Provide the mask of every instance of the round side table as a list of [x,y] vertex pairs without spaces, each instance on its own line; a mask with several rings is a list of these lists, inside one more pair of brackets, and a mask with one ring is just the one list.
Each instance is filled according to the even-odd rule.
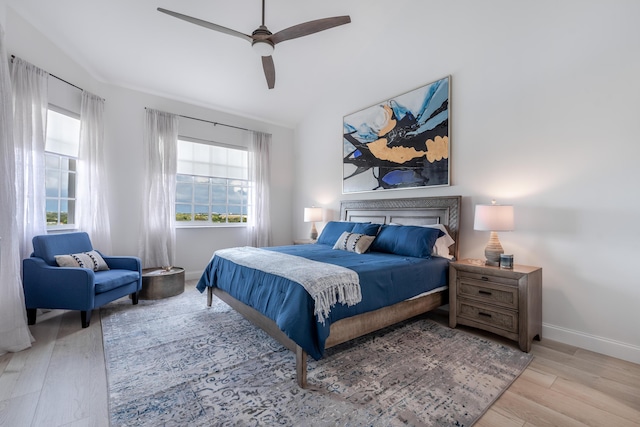
[[159,266],[154,268],[147,268],[142,270],[142,287],[138,298],[148,300],[160,299],[178,295],[184,292],[184,286],[185,280],[184,273],[184,269],[179,267],[172,267],[169,269],[164,269]]

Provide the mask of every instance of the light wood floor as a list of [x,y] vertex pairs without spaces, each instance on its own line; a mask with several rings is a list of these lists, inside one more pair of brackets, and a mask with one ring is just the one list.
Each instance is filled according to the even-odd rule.
[[[80,328],[79,313],[55,310],[38,317],[37,324],[30,328],[36,341],[30,349],[17,353],[0,356],[0,426],[14,427],[33,426],[109,426],[107,388],[99,311],[94,311],[90,328]],[[557,342],[544,340],[534,342],[532,363],[475,425],[479,427],[524,426],[640,426],[640,365],[605,356]],[[440,321],[446,324],[446,319],[440,315]]]

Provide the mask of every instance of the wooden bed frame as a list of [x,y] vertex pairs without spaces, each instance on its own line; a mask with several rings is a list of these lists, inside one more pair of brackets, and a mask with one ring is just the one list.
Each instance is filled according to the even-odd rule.
[[[382,224],[394,223],[408,225],[444,224],[456,243],[450,247],[450,253],[458,259],[458,242],[461,196],[446,196],[425,198],[341,201],[341,220],[362,222],[369,221]],[[448,289],[408,300],[370,312],[339,320],[330,326],[330,334],[325,343],[326,349],[437,308],[448,302]],[[298,385],[302,388],[306,388],[307,370],[307,353],[278,328],[276,323],[251,307],[237,300],[220,288],[208,287],[208,305],[211,306],[214,294],[286,347],[296,354],[296,376]]]

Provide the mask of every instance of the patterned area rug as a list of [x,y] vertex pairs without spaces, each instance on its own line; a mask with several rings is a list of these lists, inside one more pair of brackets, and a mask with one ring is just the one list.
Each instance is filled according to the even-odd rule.
[[258,426],[276,425],[289,426],[389,426],[400,425],[423,426],[471,426],[527,366],[532,356],[518,350],[492,342],[457,329],[453,330],[423,316],[385,329],[328,350],[326,356],[318,362],[309,357],[308,389],[299,389],[295,381],[295,356],[216,297],[212,307],[206,307],[206,296],[189,286],[184,294],[163,300],[141,301],[136,307],[127,299],[121,299],[100,309],[109,388],[111,426],[210,426],[225,425]]

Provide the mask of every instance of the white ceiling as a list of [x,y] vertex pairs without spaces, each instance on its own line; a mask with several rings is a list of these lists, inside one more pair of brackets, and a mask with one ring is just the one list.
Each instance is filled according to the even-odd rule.
[[[521,46],[544,46],[565,35],[575,23],[564,18],[577,14],[574,2],[547,0],[545,5],[523,0],[314,0],[266,0],[266,25],[274,33],[297,24],[326,17],[350,15],[351,23],[277,45],[273,55],[276,73],[275,89],[268,89],[259,57],[246,40],[204,28],[158,12],[159,7],[196,17],[250,35],[261,23],[261,0],[2,0],[98,80],[107,83],[294,128],[306,117],[320,114],[334,108],[342,115],[450,75],[475,68],[477,63],[491,63],[491,58],[514,57],[515,76],[519,75],[518,60],[531,61]],[[483,79],[482,70],[478,70],[476,78]],[[552,3],[555,14],[547,12]],[[490,69],[503,74],[510,71]]]
[[39,0],[6,0],[7,4],[95,77],[99,81],[164,96],[207,107],[219,109],[292,127],[319,101],[330,98],[343,90],[350,79],[358,80],[366,76],[357,61],[363,45],[379,43],[378,37],[386,37],[378,29],[388,17],[387,2],[362,0],[342,1],[338,0],[318,1],[266,0],[266,25],[273,33],[296,24],[316,19],[341,15],[351,15],[352,23],[277,45],[273,55],[276,71],[276,88],[268,91],[260,59],[245,40],[200,27],[158,12],[157,7],[173,10],[249,34],[261,24],[261,0],[134,0],[71,0],[61,1]]

